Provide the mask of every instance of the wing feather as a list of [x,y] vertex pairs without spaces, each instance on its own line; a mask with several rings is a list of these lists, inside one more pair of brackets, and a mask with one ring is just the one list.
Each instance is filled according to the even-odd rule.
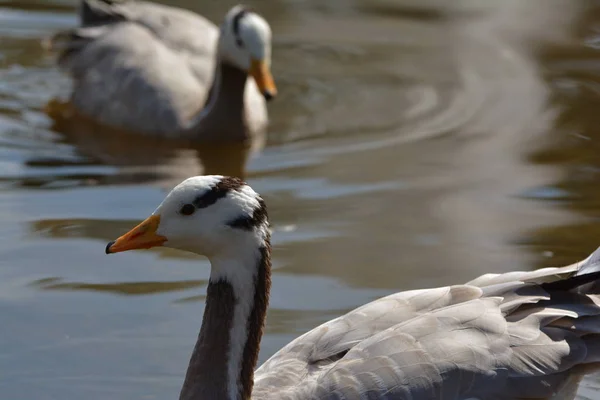
[[[564,388],[573,389],[586,365],[600,361],[600,296],[589,291],[595,284],[597,268],[587,267],[586,261],[568,267],[495,275],[489,274],[474,280],[470,284],[397,293],[372,302],[320,326],[295,340],[281,350],[257,370],[254,397],[292,399],[433,399],[456,400],[468,398],[503,400],[518,398],[548,398]],[[578,272],[579,267],[588,269],[589,276],[583,279]],[[568,280],[559,284],[546,284],[558,280]]]

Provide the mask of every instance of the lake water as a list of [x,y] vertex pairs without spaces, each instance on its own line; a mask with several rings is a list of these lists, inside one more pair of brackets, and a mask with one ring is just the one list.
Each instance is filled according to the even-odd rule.
[[[104,245],[153,211],[169,187],[188,176],[203,173],[242,174],[266,199],[274,231],[274,272],[271,305],[261,351],[261,361],[298,335],[367,301],[400,290],[460,283],[484,273],[570,264],[587,256],[600,242],[600,3],[576,0],[269,0],[248,2],[268,19],[274,31],[274,73],[281,95],[268,106],[272,123],[265,147],[249,156],[237,148],[183,149],[118,136],[82,126],[72,130],[52,123],[42,110],[49,98],[69,92],[69,82],[39,45],[42,37],[77,24],[75,0],[1,0],[0,7],[0,391],[3,400],[164,399],[177,397],[201,320],[209,268],[206,259],[168,250],[131,252],[111,257],[104,256]],[[180,0],[168,3],[197,11],[219,22],[233,2]],[[580,388],[580,399],[599,397],[600,379],[592,376]]]

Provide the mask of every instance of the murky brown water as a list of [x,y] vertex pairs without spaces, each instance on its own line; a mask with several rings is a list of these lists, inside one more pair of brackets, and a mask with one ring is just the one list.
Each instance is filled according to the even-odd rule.
[[[59,74],[38,44],[43,36],[75,24],[75,2],[58,0],[7,0],[0,2],[0,375],[0,392],[5,399],[175,399],[200,322],[209,264],[205,260],[172,251],[135,252],[116,257],[104,257],[104,244],[153,210],[170,185],[199,172],[241,174],[266,198],[274,226],[275,270],[271,307],[261,356],[263,360],[297,335],[360,304],[393,291],[463,282],[485,272],[560,265],[580,260],[600,244],[600,9],[597,2],[573,0],[370,0],[250,1],[270,21],[275,34],[274,71],[282,95],[270,105],[272,124],[266,147],[247,160],[243,149],[202,148],[197,151],[127,139],[89,127],[54,127],[41,108],[52,95],[68,92],[68,80]],[[181,1],[173,4],[190,8],[219,21],[232,3]],[[581,398],[598,398],[599,379],[589,378],[580,391]]]

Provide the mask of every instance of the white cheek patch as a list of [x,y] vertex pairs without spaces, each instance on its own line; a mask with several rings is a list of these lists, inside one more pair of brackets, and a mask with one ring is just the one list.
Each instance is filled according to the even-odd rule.
[[259,195],[251,188],[247,185],[244,185],[237,190],[232,192],[227,196],[237,203],[242,209],[250,214],[257,208],[259,208],[261,205],[259,201]]
[[230,63],[243,70],[247,70],[250,66],[250,59],[248,51],[244,48],[238,46],[232,32],[228,30],[224,33],[222,38],[220,38],[220,56],[222,60]]
[[234,30],[234,20],[239,13],[243,8],[235,6],[227,15],[223,27],[219,41],[219,45],[221,58],[233,64],[244,71],[250,68],[250,58],[261,60],[270,65],[271,57],[271,39],[272,35],[270,27],[266,20],[257,14],[251,12],[247,12],[237,20],[237,35],[241,44],[239,43]]
[[256,14],[251,13],[244,18],[241,24],[240,34],[248,50],[253,58],[270,62],[271,32],[270,26],[263,18]]
[[201,218],[204,225],[208,226],[221,227],[226,225],[236,219],[245,216],[252,216],[255,209],[261,207],[258,194],[248,186],[244,185],[237,189],[230,191],[226,196],[219,200],[213,205],[203,210],[199,210],[202,214]]

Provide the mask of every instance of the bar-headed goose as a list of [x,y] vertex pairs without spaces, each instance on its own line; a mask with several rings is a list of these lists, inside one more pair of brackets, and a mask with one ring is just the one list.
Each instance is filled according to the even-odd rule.
[[83,0],[80,11],[81,27],[57,33],[45,43],[50,50],[58,54],[58,65],[72,77],[73,87],[69,102],[52,99],[47,108],[48,113],[56,119],[80,115],[111,127],[144,134],[200,140],[243,140],[265,133],[268,121],[265,99],[276,97],[277,90],[270,71],[271,51],[271,32],[269,24],[259,15],[242,6],[235,6],[226,15],[220,29],[203,17],[185,10],[138,0]]
[[294,340],[254,371],[269,298],[271,266],[269,225],[265,203],[255,191],[239,179],[217,176],[200,176],[187,179],[172,190],[149,218],[129,232],[106,246],[107,254],[162,245],[206,255],[212,264],[202,325],[179,399],[410,399],[414,400],[505,399],[565,399],[574,393],[582,376],[597,368],[600,357],[600,312],[599,277],[600,255],[598,251],[584,261],[567,267],[524,272],[485,275],[467,284],[397,293],[372,302],[318,327]]

